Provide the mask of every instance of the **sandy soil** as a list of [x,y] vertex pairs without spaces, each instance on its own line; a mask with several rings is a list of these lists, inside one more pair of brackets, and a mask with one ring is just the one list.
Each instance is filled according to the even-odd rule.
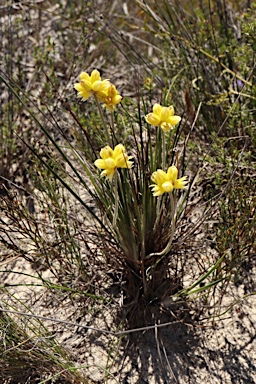
[[[153,324],[171,323],[164,327],[141,331],[125,335],[121,338],[92,329],[78,328],[78,324],[115,332],[116,328],[113,323],[114,316],[116,309],[110,306],[94,314],[79,301],[71,303],[68,299],[59,298],[42,287],[31,287],[27,286],[11,287],[12,284],[24,284],[35,283],[34,279],[22,273],[33,275],[34,273],[29,264],[20,261],[16,261],[9,265],[5,265],[6,270],[14,272],[1,272],[1,282],[27,305],[33,307],[33,314],[73,322],[75,326],[56,323],[48,320],[43,322],[55,335],[58,341],[71,353],[72,359],[78,366],[88,366],[83,372],[98,383],[125,383],[134,384],[139,383],[160,384],[164,383],[195,384],[237,384],[256,383],[256,334],[255,330],[256,318],[256,300],[254,295],[243,300],[246,291],[251,288],[241,283],[225,296],[223,310],[237,299],[237,304],[220,318],[213,318],[197,321],[195,315],[186,307],[179,307],[171,303],[168,307],[154,304],[147,313]],[[45,278],[52,278],[48,271],[44,271]]]

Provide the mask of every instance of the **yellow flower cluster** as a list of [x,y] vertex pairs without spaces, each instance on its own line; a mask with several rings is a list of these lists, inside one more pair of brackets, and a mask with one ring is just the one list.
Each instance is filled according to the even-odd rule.
[[104,107],[109,110],[114,110],[117,104],[121,102],[122,96],[121,97],[113,84],[110,84],[110,85],[107,89],[102,100],[100,100],[104,102]]
[[172,192],[173,189],[182,189],[186,188],[187,182],[187,177],[185,176],[179,179],[178,178],[178,170],[176,166],[170,166],[167,171],[167,172],[162,171],[164,170],[159,169],[152,174],[151,179],[155,184],[151,185],[150,187],[152,188],[153,196],[159,196],[166,192]]
[[102,169],[103,169],[103,172],[101,172],[101,177],[107,177],[111,181],[113,177],[116,169],[119,168],[132,168],[133,164],[133,162],[129,160],[133,157],[127,155],[125,148],[122,144],[117,144],[119,145],[115,146],[114,150],[107,146],[102,149],[101,149],[100,153],[101,159],[97,159],[94,164],[95,164],[97,168]]
[[[85,101],[93,94],[100,102],[104,103],[104,107],[109,110],[113,111],[118,103],[120,103],[122,98],[115,87],[108,79],[102,80],[98,70],[93,70],[90,75],[84,71],[80,75],[80,82],[75,84],[74,87],[78,93],[78,97]],[[108,146],[101,149],[100,154],[101,158],[96,160],[94,163],[96,167],[103,170],[100,176],[105,177],[111,181],[117,168],[132,168],[133,163],[130,159],[133,157],[127,155],[125,148],[122,144],[117,144],[114,149]],[[151,179],[155,184],[150,185],[154,196],[159,196],[166,192],[171,192],[175,189],[182,189],[186,188],[188,182],[186,176],[178,179],[178,169],[174,166],[170,166],[166,172],[161,169],[159,169],[152,174]],[[164,132],[168,132],[181,121],[181,117],[174,115],[174,106],[164,107],[159,104],[155,104],[153,107],[153,112],[148,114],[146,117],[146,122],[155,126],[160,126]]]
[[180,122],[181,118],[182,117],[174,115],[174,110],[173,106],[165,107],[163,107],[159,104],[155,104],[153,107],[153,112],[148,114],[146,118],[147,123],[151,124],[154,126],[160,126],[164,132],[168,132],[169,131],[176,125]]
[[121,102],[122,96],[118,92],[115,87],[108,79],[102,80],[100,74],[98,70],[93,70],[90,76],[87,72],[82,72],[79,77],[81,82],[74,84],[74,87],[78,93],[78,98],[82,98],[82,101],[86,101],[93,93],[99,101],[104,103],[104,107],[110,110],[114,110],[117,104]]

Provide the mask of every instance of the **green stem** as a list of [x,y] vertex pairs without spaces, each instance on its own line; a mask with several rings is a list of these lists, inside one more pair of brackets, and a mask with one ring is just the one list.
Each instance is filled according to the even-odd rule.
[[155,233],[155,231],[160,219],[162,210],[161,211],[161,207],[162,199],[160,198],[157,199],[156,208],[156,218],[153,229],[153,233]]
[[114,134],[115,130],[113,129],[115,128],[114,121],[114,113],[115,112],[111,111],[111,125],[112,137],[115,145],[116,144],[117,144],[115,139],[116,139],[115,135]]
[[118,194],[118,184],[117,175],[115,175],[114,178],[113,182],[114,184],[114,189],[115,203],[114,207],[113,224],[113,228],[117,227],[116,226],[118,211],[118,201],[119,203]]
[[96,102],[103,124],[106,134],[109,146],[110,144],[111,146],[111,142],[108,130],[107,124],[104,116],[103,111],[98,99],[97,98],[95,94],[94,97],[94,98]]
[[[176,202],[176,198],[173,197],[173,193],[171,191],[170,195],[171,207],[171,228],[170,237],[168,243],[164,249],[160,252],[154,252],[148,255],[147,255],[145,259],[148,259],[154,256],[160,257],[166,255],[169,251],[171,248],[172,243],[174,235],[175,229],[175,224]],[[158,262],[160,261],[159,259]]]
[[165,136],[165,132],[162,131],[162,168],[165,172],[166,155],[166,145]]

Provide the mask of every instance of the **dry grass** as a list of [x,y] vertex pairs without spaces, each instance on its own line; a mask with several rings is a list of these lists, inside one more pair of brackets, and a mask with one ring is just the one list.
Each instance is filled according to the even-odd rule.
[[[248,383],[254,380],[253,331],[255,316],[253,309],[255,265],[255,197],[253,192],[255,178],[255,4],[216,2],[141,1],[123,2],[41,0],[31,3],[10,1],[0,7],[1,81],[0,208],[0,251],[1,299],[0,324],[1,339],[0,376],[4,384],[105,382],[114,383]],[[102,211],[93,189],[87,188],[91,178],[76,153],[83,158],[95,160],[104,140],[103,125],[93,102],[78,103],[73,86],[82,70],[90,71],[98,68],[104,78],[110,78],[124,97],[119,112],[115,115],[116,137],[124,139],[134,155],[142,136],[144,117],[156,102],[174,104],[183,121],[170,141],[169,161],[174,162],[178,153],[181,172],[191,175],[189,193],[178,220],[172,249],[146,284],[147,296],[143,290],[151,263],[139,268],[124,260],[120,244],[105,227],[108,211]],[[155,252],[160,250],[164,235],[161,231],[153,240]],[[215,265],[207,278],[198,279]],[[135,327],[144,330],[128,333]],[[197,281],[192,290],[186,290]],[[217,367],[223,367],[219,376]]]

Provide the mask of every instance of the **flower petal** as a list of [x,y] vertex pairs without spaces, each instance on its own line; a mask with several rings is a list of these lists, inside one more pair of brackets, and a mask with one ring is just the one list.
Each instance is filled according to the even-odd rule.
[[97,168],[101,169],[105,169],[106,167],[105,160],[99,159],[97,159],[94,163]]
[[115,159],[108,157],[110,158],[105,159],[106,169],[110,169],[117,168],[117,164],[115,160]]
[[117,104],[121,102],[122,98],[122,96],[118,94],[119,95],[115,95],[113,98],[112,102],[115,104]]
[[153,113],[159,116],[160,117],[163,107],[159,104],[155,103],[157,104],[154,104],[153,109]]
[[128,161],[130,160],[128,159],[132,157],[128,157],[127,154],[121,154],[123,155],[119,155],[115,160],[116,160],[117,167],[122,168],[131,168],[133,166],[133,162],[132,161]]
[[168,107],[162,107],[161,113],[160,116],[160,120],[164,122],[167,122],[170,116],[170,111]]
[[169,132],[172,128],[173,130],[173,126],[170,124],[166,122],[164,122],[160,125],[161,129],[165,132]]
[[153,124],[151,125],[156,126],[160,125],[160,118],[157,114],[153,113],[149,113],[145,118],[148,124]]
[[177,167],[173,165],[174,166],[170,166],[167,171],[167,176],[169,181],[173,181],[177,180],[178,175],[178,171]]
[[167,121],[167,122],[173,126],[177,125],[181,120],[181,118],[182,117],[178,116],[174,115],[176,116],[170,116]]
[[165,191],[163,192],[171,192],[173,190],[174,186],[172,182],[168,181],[166,183],[165,181],[162,185],[162,189]]
[[83,91],[84,89],[81,84],[82,83],[75,83],[74,85],[74,89],[75,89],[79,92]]
[[106,79],[102,81],[101,80],[102,86],[102,91],[103,89],[106,93],[107,91],[111,85],[110,81],[108,80],[110,79]]
[[113,168],[111,169],[107,169],[102,172],[101,173],[101,177],[105,177],[104,176],[106,177],[111,181],[113,178],[115,171],[115,169]]
[[88,73],[84,72],[81,72],[80,76],[79,77],[82,82],[82,80],[86,81],[90,81],[90,77]]
[[150,185],[151,189],[152,187],[153,196],[159,196],[164,193],[164,191],[160,189],[158,185]]
[[107,96],[107,93],[101,89],[102,90],[97,91],[96,96],[99,101],[104,103]]
[[91,88],[94,92],[102,91],[102,81],[98,80],[94,82],[93,81]]
[[113,157],[116,157],[120,155],[125,153],[126,152],[125,147],[121,144],[119,144],[115,146],[113,153]]
[[95,69],[95,71],[94,69],[91,73],[90,79],[91,77],[91,82],[93,83],[97,81],[101,81],[100,73],[99,71]]
[[114,152],[113,151],[109,146],[105,146],[107,147],[102,148],[100,152],[100,154],[101,158],[105,160],[106,159],[110,157],[113,157]]
[[90,80],[90,79],[88,80],[81,80],[81,86],[82,86],[84,90],[89,91],[93,90],[92,89],[92,84]]
[[169,116],[174,116],[174,107],[172,106],[170,106],[168,107],[169,111]]
[[156,184],[161,185],[166,181],[168,181],[167,176],[167,175],[163,170],[159,169],[153,173],[151,177],[151,180],[156,183]]
[[178,189],[182,189],[186,188],[188,182],[187,180],[187,176],[185,176],[181,178],[174,181],[174,188]]

